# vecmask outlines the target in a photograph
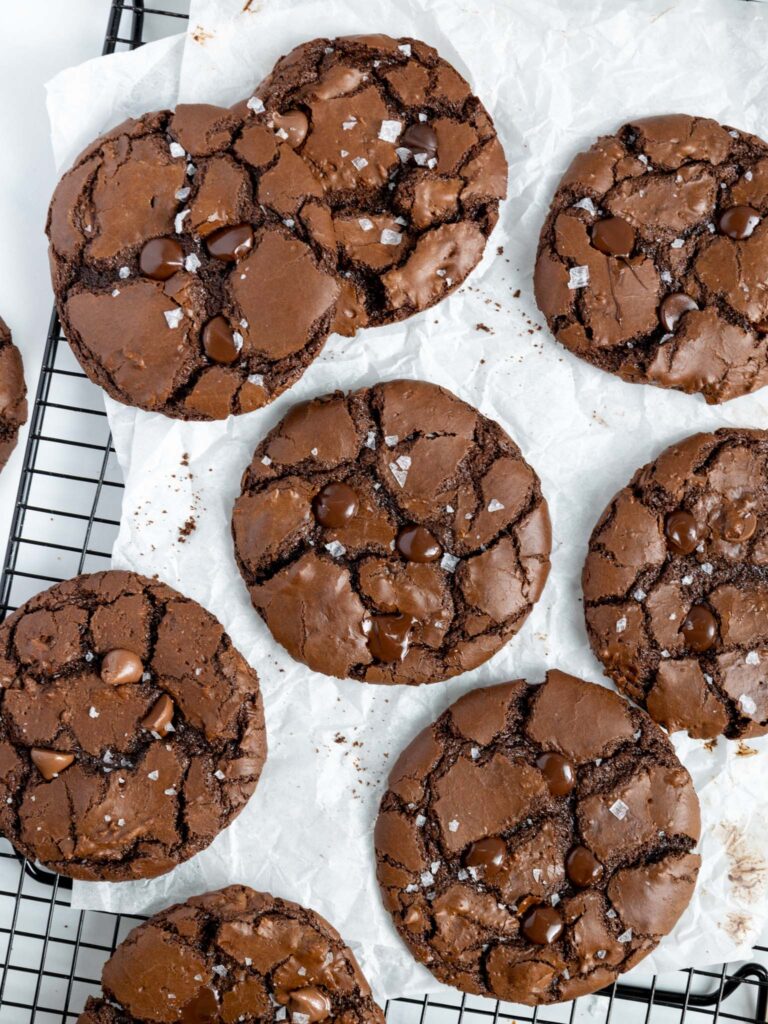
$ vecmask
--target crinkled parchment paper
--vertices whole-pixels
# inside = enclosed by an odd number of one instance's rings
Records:
[[[768,391],[712,409],[695,397],[622,382],[574,358],[549,337],[532,302],[531,276],[537,236],[555,183],[575,151],[630,117],[678,110],[705,114],[765,136],[768,132],[767,13],[763,6],[730,0],[646,0],[618,5],[610,0],[521,0],[487,3],[452,0],[294,0],[220,0],[194,0],[185,48],[174,40],[72,70],[50,84],[50,101],[57,158],[66,163],[87,139],[125,117],[181,99],[231,103],[249,92],[283,52],[306,38],[371,31],[420,37],[439,48],[468,77],[496,120],[510,163],[510,194],[483,264],[456,296],[402,325],[367,331],[352,339],[333,338],[296,387],[266,409],[222,423],[183,423],[106,402],[126,482],[123,521],[113,563],[158,576],[204,604],[223,621],[241,651],[259,671],[266,702],[270,754],[260,786],[241,816],[208,850],[160,880],[115,885],[75,883],[75,905],[132,913],[149,912],[204,890],[237,880],[311,905],[330,918],[354,947],[380,998],[435,990],[440,986],[406,952],[381,906],[375,881],[371,830],[389,765],[412,736],[471,686],[522,676],[537,682],[551,665],[598,682],[604,677],[586,642],[578,583],[589,531],[608,500],[639,466],[682,435],[726,424],[768,426]],[[541,477],[554,522],[553,572],[542,599],[517,638],[482,668],[447,683],[417,688],[384,688],[326,678],[290,661],[252,610],[233,560],[229,523],[231,506],[254,445],[296,400],[402,376],[442,383],[507,427]],[[704,816],[703,867],[695,899],[673,933],[639,970],[665,970],[747,957],[768,916],[768,829],[763,768],[767,741],[706,746],[677,736],[675,745],[697,784]],[[186,536],[179,531],[191,516],[197,526]]]

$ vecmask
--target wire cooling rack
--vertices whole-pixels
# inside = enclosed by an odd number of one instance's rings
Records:
[[[112,444],[100,390],[86,379],[68,348],[55,315],[50,323],[0,589],[0,612],[4,616],[40,590],[80,572],[107,568],[119,524],[123,485]],[[140,918],[75,910],[70,905],[71,882],[18,859],[9,844],[0,837],[0,1024],[68,1024],[75,1021],[89,994],[98,992],[101,965]],[[448,987],[428,997],[391,1000],[387,1006],[388,1024],[647,1024],[768,1021],[768,947],[757,946],[752,963],[678,972],[641,987],[622,983],[593,996],[539,1011],[464,995]],[[184,28],[189,0],[163,0],[163,9],[146,7],[143,0],[113,0],[109,13],[103,52],[132,48]]]

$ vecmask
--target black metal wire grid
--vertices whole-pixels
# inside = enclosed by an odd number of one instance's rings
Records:
[[[0,610],[5,616],[38,591],[75,574],[109,567],[111,547],[118,529],[123,486],[99,389],[88,381],[71,354],[54,313],[50,324],[0,588]],[[98,992],[102,964],[141,918],[83,911],[71,908],[71,882],[18,859],[7,842],[0,838],[0,1024],[68,1024],[76,1019],[88,995]],[[540,1010],[491,1002],[446,988],[437,995],[393,1000],[386,1006],[389,1024],[603,1024],[671,1024],[715,1021],[768,1022],[768,947],[756,946],[752,964],[678,972],[646,987],[618,984],[590,998]],[[187,20],[188,0],[163,0],[163,9],[145,6],[144,0],[111,0],[103,53],[136,47],[149,40],[181,30]]]

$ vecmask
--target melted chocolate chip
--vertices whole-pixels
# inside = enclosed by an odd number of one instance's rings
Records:
[[[309,125],[307,116],[300,109],[288,110],[283,114],[275,113],[272,117],[272,123],[278,132],[285,132],[287,136],[286,140],[291,147],[298,148],[307,136]]]
[[[664,530],[670,550],[675,554],[686,555],[694,551],[699,541],[699,533],[698,526],[694,517],[689,511],[679,509],[666,516]]]
[[[401,529],[397,535],[396,546],[400,553],[409,561],[421,563],[427,563],[435,561],[442,556],[442,548],[430,531],[421,526],[411,525]]]
[[[142,727],[148,731],[158,733],[162,738],[170,731],[169,727],[172,721],[174,710],[174,704],[171,698],[167,694],[163,694],[155,703],[150,711],[141,722]]]
[[[43,778],[49,781],[70,766],[75,759],[75,755],[71,753],[39,748],[32,748],[29,753],[32,761],[38,769]]]
[[[737,502],[723,510],[720,520],[720,531],[723,538],[728,541],[735,543],[744,543],[752,537],[757,527],[757,517],[743,502]]]
[[[340,528],[346,525],[357,513],[359,506],[359,502],[355,491],[345,483],[339,482],[334,482],[326,485],[315,497],[313,501],[313,511],[316,519],[321,526],[328,528]]]
[[[370,631],[368,637],[368,646],[374,658],[382,662],[393,662],[402,660],[407,652],[409,643],[410,631],[415,620],[409,615],[402,613],[391,615],[381,615],[373,616],[370,620]]]
[[[465,866],[476,869],[486,879],[491,879],[498,874],[500,870],[506,862],[508,855],[507,845],[503,840],[497,837],[488,837],[473,842],[466,852],[464,858]]]
[[[722,213],[718,222],[718,228],[721,233],[735,240],[741,240],[749,238],[761,220],[760,213],[751,207],[746,205],[731,207]]]
[[[330,998],[318,988],[313,985],[290,992],[288,1003],[288,1013],[293,1020],[300,1019],[296,1015],[302,1015],[311,1024],[325,1019],[331,1014],[332,1006]]]
[[[182,1008],[180,1020],[181,1024],[213,1024],[221,1019],[220,1010],[215,993],[211,988],[206,986],[202,988],[196,996]]]
[[[573,884],[579,888],[586,888],[600,881],[604,873],[603,866],[589,849],[583,846],[576,846],[570,852],[566,860],[566,870],[568,877]]]
[[[424,154],[428,159],[436,157],[438,144],[437,136],[434,130],[429,124],[422,122],[416,122],[407,128],[399,140],[401,146],[411,150],[415,154]]]
[[[673,332],[681,318],[685,313],[699,308],[696,302],[689,296],[682,292],[674,292],[667,295],[662,301],[659,308],[659,319],[666,332]]]
[[[716,617],[705,605],[693,605],[689,611],[681,627],[681,631],[688,647],[695,652],[702,653],[712,648],[716,642],[718,630]]]
[[[182,268],[184,260],[184,253],[181,245],[175,238],[161,237],[148,241],[141,250],[139,261],[139,267],[142,274],[147,277],[157,280],[167,280]]]
[[[564,927],[561,915],[554,907],[540,905],[533,908],[526,913],[522,921],[522,932],[528,940],[538,945],[549,945],[557,941],[563,933]]]
[[[253,245],[253,232],[251,226],[247,224],[222,227],[207,237],[207,247],[210,255],[222,261],[235,261],[245,256],[251,249]]]
[[[144,672],[144,667],[140,658],[132,652],[124,649],[116,649],[107,653],[103,659],[100,673],[102,681],[111,685],[119,685],[137,682],[141,679]]]
[[[537,760],[537,765],[544,775],[551,793],[556,796],[566,796],[572,791],[575,785],[575,775],[573,765],[560,753],[548,752],[541,755]]]
[[[635,244],[635,231],[628,222],[618,217],[610,217],[597,221],[593,226],[591,234],[592,245],[600,251],[607,255],[626,257],[630,256]]]
[[[239,350],[235,343],[233,330],[224,316],[215,316],[205,326],[202,336],[203,347],[208,358],[215,362],[225,364],[231,364],[238,358]]]

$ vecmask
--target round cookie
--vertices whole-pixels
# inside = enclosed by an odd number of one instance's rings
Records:
[[[26,391],[21,354],[17,347],[13,344],[10,330],[0,317],[0,470],[4,467],[17,444],[19,428],[26,422],[28,411],[26,397]]]
[[[186,419],[217,419],[263,407],[297,379],[321,349],[331,326],[339,291],[337,280],[296,230],[296,213],[321,201],[322,189],[305,162],[267,126],[259,113],[245,106],[240,113],[205,105],[180,105],[175,111],[162,111],[127,121],[95,141],[65,174],[53,195],[47,225],[53,281],[59,315],[68,340],[86,373],[117,401]]]
[[[111,571],[75,577],[31,599],[0,626],[0,830],[23,855],[61,874],[81,879],[118,881],[158,876],[202,850],[236,817],[257,785],[266,754],[263,708],[257,676],[235,649],[220,623],[199,605],[161,583],[129,572]]]
[[[336,262],[343,286],[336,329],[354,334],[354,327],[401,320],[433,305],[460,286],[481,258],[507,188],[507,162],[491,118],[466,81],[435,49],[416,39],[373,35],[311,40],[283,57],[255,93],[265,105],[268,120],[313,170],[324,187],[327,209],[308,208],[299,215],[315,243]]]
[[[542,685],[532,687],[521,680],[472,691],[459,700],[413,740],[394,765],[375,829],[378,876],[385,904],[409,949],[439,980],[471,993],[532,1005],[569,1000],[606,986],[645,957],[673,927],[693,894],[701,858],[691,852],[700,835],[699,804],[690,777],[676,757],[670,741],[649,716],[609,690],[552,670]]]
[[[537,475],[502,428],[442,387],[400,379],[345,395],[339,392],[295,406],[257,447],[232,515],[236,558],[253,603],[275,637],[295,659],[322,673],[369,682],[412,684],[436,682],[478,666],[500,649],[519,629],[539,597],[548,574],[552,531]]]
[[[168,908],[133,930],[102,968],[103,998],[90,998],[77,1024],[171,1024],[199,1024],[290,1021],[296,1024],[338,1021],[342,1024],[384,1024],[384,1015],[374,1000],[354,956],[333,927],[317,913],[299,905],[237,884]]]
[[[657,459],[640,469],[608,506],[593,531],[583,574],[584,605],[588,634],[594,651],[615,683],[670,731],[683,730],[698,738],[758,736],[768,732],[768,694],[764,668],[768,652],[768,431],[727,428],[690,437],[668,447]]]
[[[601,137],[589,150],[577,155],[561,180],[541,234],[534,278],[536,300],[554,335],[575,354],[623,379],[702,394],[708,403],[718,403],[754,391],[768,383],[768,294],[763,285],[768,268],[768,145],[760,139],[704,118],[679,114],[638,119],[622,126],[615,135]]]

